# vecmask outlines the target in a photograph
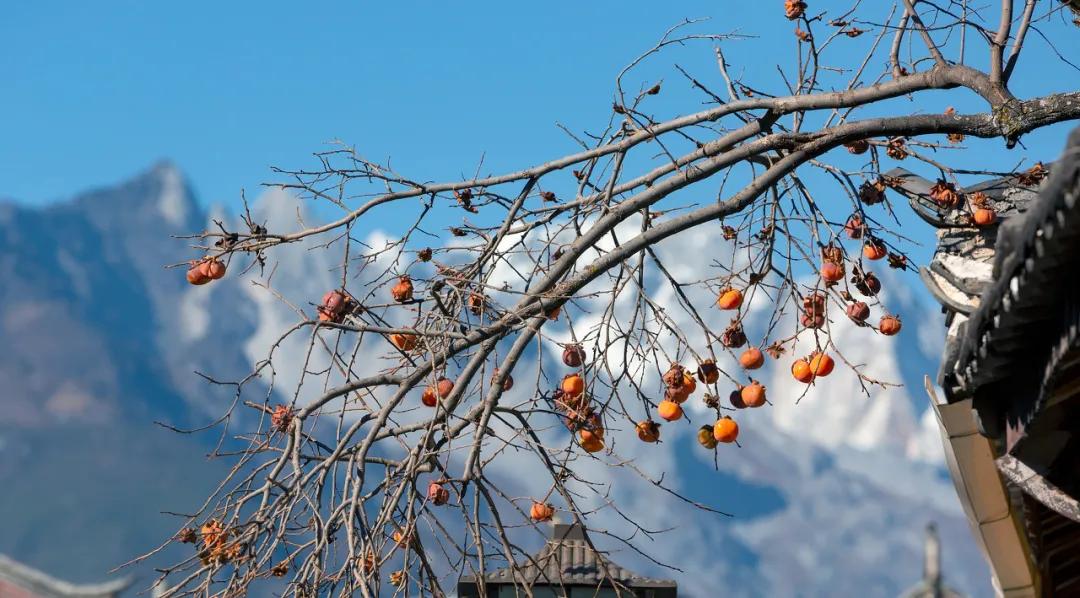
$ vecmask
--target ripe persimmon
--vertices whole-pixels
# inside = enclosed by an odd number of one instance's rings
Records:
[[[742,292],[736,289],[729,288],[722,291],[719,295],[717,300],[717,304],[721,309],[728,310],[738,309],[741,305],[743,300],[743,296]]]
[[[814,377],[823,377],[827,376],[833,371],[835,364],[834,360],[827,354],[815,352],[811,357],[808,364],[810,369],[813,373]]]
[[[741,366],[746,369],[752,370],[760,368],[764,363],[764,355],[761,350],[755,347],[752,347],[747,349],[740,355],[739,360]]]
[[[828,282],[837,282],[843,279],[845,275],[844,265],[833,262],[826,262],[821,265],[820,274],[822,279]]]
[[[807,383],[813,382],[814,374],[808,362],[802,358],[793,363],[791,370],[793,377],[800,382]]]
[[[434,386],[428,386],[423,391],[421,399],[423,404],[428,407],[435,407],[438,402],[438,392]]]
[[[737,438],[739,431],[737,423],[728,416],[724,416],[715,423],[713,427],[713,436],[716,441],[724,443],[733,443]]]
[[[650,420],[645,420],[636,424],[635,428],[638,438],[642,441],[648,443],[656,443],[660,438],[660,426],[657,422]]]
[[[604,444],[602,434],[598,434],[594,431],[586,429],[579,430],[579,444],[586,452],[593,453],[600,451],[604,448]]]
[[[445,377],[441,377],[437,380],[437,384],[436,386],[439,398],[444,399],[450,395],[454,387],[454,382]]]
[[[566,375],[561,382],[561,390],[567,395],[574,397],[580,396],[584,392],[585,384],[583,378],[579,375],[575,373]]]
[[[671,400],[662,400],[658,406],[658,415],[663,419],[667,421],[675,421],[679,419],[683,416],[683,411],[679,403]]]
[[[982,207],[984,208],[979,208],[974,211],[973,218],[974,223],[978,226],[988,226],[992,224],[996,221],[996,214],[993,209]]]
[[[863,245],[863,254],[866,259],[871,260],[879,260],[885,257],[888,252],[886,246],[880,241],[876,239],[870,239]]]

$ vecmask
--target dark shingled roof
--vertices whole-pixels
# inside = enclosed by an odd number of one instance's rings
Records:
[[[631,588],[676,588],[676,583],[671,580],[647,578],[617,565],[590,547],[583,529],[577,525],[555,524],[552,536],[538,554],[517,566],[517,572],[511,567],[502,568],[483,575],[481,579],[488,584],[546,585],[559,586],[589,586],[612,585]],[[472,575],[462,575],[458,586],[476,585],[476,577]]]
[[[946,371],[943,382],[952,400],[959,400],[981,388],[993,385],[994,394],[1004,397],[1012,393],[1040,393],[1046,362],[1070,323],[1063,319],[1063,308],[1077,301],[1080,281],[1080,128],[1071,134],[1063,156],[1051,170],[1051,175],[1025,213],[1009,219],[999,229],[993,270],[995,282],[983,293],[977,309],[972,313],[955,361]]]

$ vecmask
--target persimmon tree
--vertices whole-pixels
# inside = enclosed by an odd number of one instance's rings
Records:
[[[1080,91],[1029,98],[1009,84],[1036,32],[1049,68],[1080,81],[1066,58],[1053,62],[1054,43],[1069,48],[1076,40],[1058,39],[1073,16],[1067,3],[1006,0],[992,8],[957,0],[941,2],[854,3],[842,10],[789,0],[778,3],[771,18],[791,21],[793,61],[770,69],[736,71],[724,58],[731,36],[686,33],[691,21],[674,28],[617,76],[610,117],[597,132],[569,135],[581,150],[518,171],[437,182],[369,160],[351,147],[320,153],[313,168],[280,171],[277,185],[342,211],[338,219],[316,226],[271,231],[248,215],[241,230],[220,225],[191,237],[198,256],[186,273],[191,284],[211,284],[223,276],[268,280],[275,250],[299,242],[340,256],[340,287],[296,307],[298,318],[249,376],[232,384],[238,399],[218,423],[241,439],[231,474],[172,541],[192,544],[190,558],[164,571],[175,595],[238,595],[261,577],[282,577],[291,596],[445,595],[459,573],[479,572],[528,559],[515,536],[554,516],[585,525],[599,509],[619,510],[618,498],[582,471],[599,464],[635,471],[644,487],[693,503],[619,455],[620,443],[660,442],[669,423],[688,418],[685,401],[702,401],[712,415],[694,423],[703,451],[737,451],[739,410],[800,397],[772,397],[753,374],[760,367],[782,367],[808,388],[838,367],[854,371],[866,389],[881,384],[832,342],[832,327],[851,319],[868,335],[902,335],[902,322],[879,300],[881,268],[908,268],[908,242],[893,218],[887,169],[904,159],[939,178],[925,205],[972,214],[961,226],[995,226],[993,203],[960,193],[960,177],[982,173],[949,166],[973,138],[992,140],[1000,165],[1027,132],[1080,116]],[[676,66],[673,81],[629,83],[641,62],[658,60],[669,47],[696,43],[716,54],[716,72],[691,74]],[[660,242],[706,225],[716,227],[710,250],[693,256],[693,277],[656,251]],[[298,388],[275,388],[273,350],[292,337],[307,345]],[[654,115],[649,101],[675,85],[687,86],[709,106],[667,118]],[[527,457],[532,496],[513,496],[489,470],[510,454]],[[378,246],[356,240],[353,231],[386,227],[387,214],[400,229]],[[594,529],[632,547],[651,532],[624,513],[629,535]],[[1045,172],[1040,164],[1013,172],[1032,185]],[[974,98],[984,108],[969,114],[947,108]],[[723,327],[710,326],[708,309],[725,313]],[[748,325],[749,305],[765,314]],[[654,299],[661,288],[674,299],[663,304]]]

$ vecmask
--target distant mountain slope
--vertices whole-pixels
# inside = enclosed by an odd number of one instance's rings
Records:
[[[178,358],[179,348],[169,341],[180,324],[175,314],[178,295],[186,290],[182,277],[162,269],[179,245],[169,237],[199,228],[204,217],[174,166],[162,164],[121,186],[86,193],[69,202],[39,210],[0,204],[0,308],[0,411],[0,512],[6,513],[0,551],[73,581],[101,580],[108,569],[155,545],[175,530],[175,520],[158,514],[163,510],[189,510],[211,489],[221,469],[203,462],[208,446],[152,425],[155,419],[185,425],[202,419],[189,408],[208,392],[195,394],[191,372],[197,362]]]
[[[42,209],[0,203],[0,373],[0,512],[8,515],[0,537],[0,551],[72,581],[101,581],[109,568],[152,547],[175,530],[176,520],[159,512],[193,510],[221,477],[225,463],[206,463],[204,456],[214,438],[181,436],[153,425],[156,419],[189,426],[219,415],[232,398],[230,389],[206,384],[196,370],[227,380],[246,373],[297,314],[267,293],[234,275],[206,287],[189,287],[180,271],[163,268],[192,254],[176,236],[204,229],[211,217],[197,202],[176,167],[164,162],[127,182]],[[677,563],[684,572],[675,574],[624,550],[617,560],[651,575],[677,577],[688,596],[712,596],[710,588],[729,587],[733,596],[892,596],[919,578],[923,525],[936,519],[942,532],[946,578],[975,595],[987,595],[990,584],[940,460],[940,442],[921,395],[921,375],[933,371],[942,330],[933,310],[912,293],[895,293],[888,303],[906,317],[901,339],[869,338],[838,324],[838,341],[877,374],[908,385],[863,397],[850,374],[839,372],[799,404],[774,400],[775,406],[739,415],[745,423],[741,450],[722,452],[718,472],[691,439],[695,426],[667,425],[664,444],[619,446],[644,469],[663,472],[682,491],[735,514],[733,518],[706,517],[682,504],[657,509],[656,494],[623,494],[623,508],[656,528],[675,528],[645,547],[663,561]],[[274,287],[302,308],[337,283],[327,255],[295,246],[274,251]],[[296,218],[298,201],[271,190],[253,208],[258,218],[286,226]],[[798,388],[782,368],[770,366],[763,376],[772,398],[798,396]],[[285,346],[276,354],[278,388],[289,388],[298,354]],[[512,458],[491,467],[511,479],[518,473]],[[707,242],[708,231],[678,240],[691,245]],[[661,251],[690,251],[676,244]],[[887,290],[904,286],[885,279]],[[689,415],[703,413],[695,403]]]

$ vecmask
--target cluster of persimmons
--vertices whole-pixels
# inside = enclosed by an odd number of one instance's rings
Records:
[[[587,358],[585,350],[579,343],[570,343],[563,346],[562,359],[564,365],[575,370],[565,375],[551,395],[552,403],[566,427],[575,435],[576,445],[590,454],[605,449],[603,422],[588,392],[583,367]],[[656,417],[668,423],[684,418],[683,404],[697,391],[698,383],[713,385],[719,381],[720,371],[713,359],[703,359],[694,369],[675,363],[662,375],[664,397],[656,406]],[[332,290],[325,294],[316,310],[320,322],[342,323],[347,315],[357,313],[361,306],[344,290]],[[834,370],[835,360],[825,352],[816,351],[805,357],[795,359],[791,365],[791,375],[800,382],[810,384],[817,378],[827,376]],[[708,449],[714,449],[721,443],[736,443],[740,428],[732,417],[724,415],[710,425],[700,426],[697,441]],[[832,245],[823,248],[819,275],[826,288],[837,284],[846,274],[843,251]],[[730,394],[729,401],[735,409],[757,408],[767,404],[766,387],[753,378],[750,383],[739,387]],[[821,328],[825,323],[826,295],[815,291],[804,298],[799,320],[804,328]],[[200,285],[224,276],[226,265],[216,258],[205,258],[191,264],[187,277],[192,284]],[[434,408],[454,391],[455,382],[444,376],[440,376],[422,390],[421,403]],[[728,286],[720,290],[715,304],[723,310],[740,310],[745,295],[742,290]],[[648,443],[660,442],[661,424],[651,417],[635,423],[634,429],[639,440]],[[749,372],[765,365],[765,351],[750,345],[737,356],[740,366]],[[865,326],[870,313],[869,305],[842,292],[847,302],[846,315],[857,324]],[[855,288],[868,297],[874,296],[881,290],[881,283],[872,273],[857,271],[853,281]],[[409,276],[401,276],[389,291],[396,304],[414,301],[414,285]],[[746,345],[746,337],[737,319],[724,333],[721,341],[728,349],[739,349]],[[398,350],[407,353],[419,346],[418,336],[406,331],[386,335]],[[281,432],[287,432],[294,416],[292,408],[279,406],[271,413],[272,427]],[[882,243],[873,238],[866,238],[862,253],[865,260],[876,261],[890,255]],[[437,506],[449,502],[449,491],[442,482],[434,481],[428,485],[427,500]],[[550,521],[556,510],[544,501],[533,501],[529,514],[536,521]],[[902,326],[898,317],[886,313],[880,318],[877,328],[883,335],[895,335]],[[843,228],[850,239],[861,239],[866,229],[859,216],[852,216]],[[476,314],[487,304],[484,298],[473,293],[465,305]],[[511,390],[514,380],[508,374],[503,381],[503,391]],[[702,399],[711,407],[718,407],[715,397],[705,394]],[[766,351],[776,358],[782,353],[770,347]],[[548,315],[557,319],[557,311]],[[495,370],[493,381],[499,376]]]

